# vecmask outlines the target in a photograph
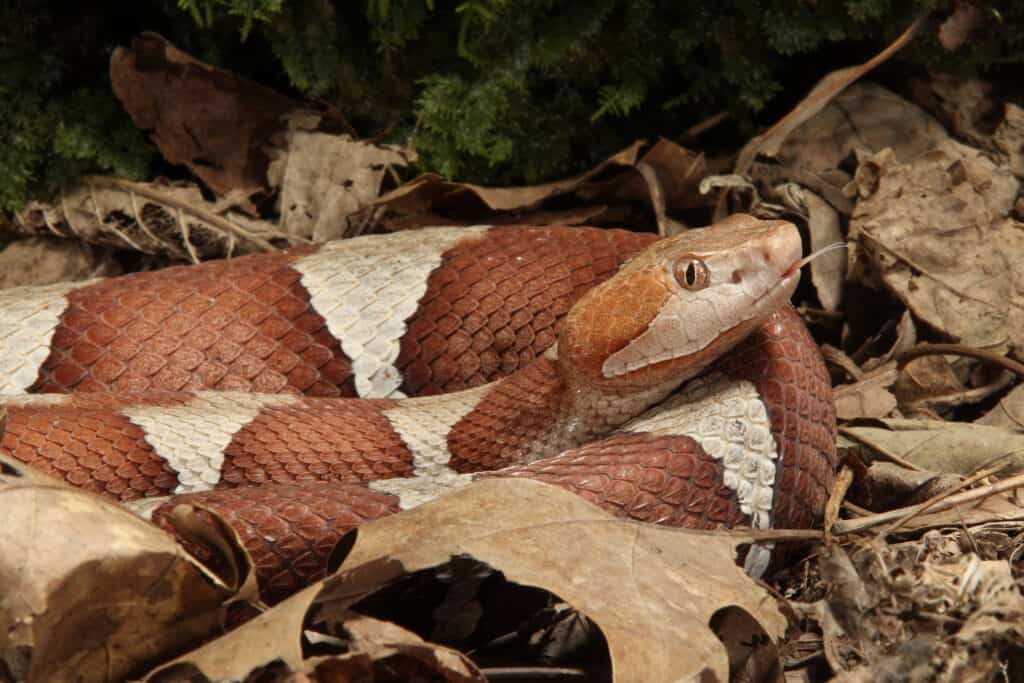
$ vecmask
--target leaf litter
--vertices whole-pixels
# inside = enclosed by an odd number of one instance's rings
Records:
[[[932,75],[907,84],[910,98],[867,81],[873,68],[929,30],[949,50],[971,41],[978,15],[962,2],[940,25],[915,22],[884,52],[861,65],[829,74],[788,116],[747,145],[728,174],[710,175],[728,164],[668,140],[638,141],[582,175],[528,188],[487,188],[426,174],[404,181],[401,172],[416,154],[401,146],[363,140],[332,112],[291,99],[200,62],[153,34],[144,34],[112,60],[112,82],[135,123],[150,132],[168,161],[191,170],[193,181],[86,179],[52,204],[31,203],[8,230],[151,254],[165,262],[204,260],[380,231],[486,223],[609,225],[684,231],[691,217],[740,210],[801,225],[811,249],[843,241],[847,252],[832,252],[812,263],[800,310],[820,342],[834,381],[845,467],[832,493],[825,536],[819,530],[702,533],[660,529],[611,517],[562,490],[541,483],[490,479],[425,506],[359,528],[341,540],[322,580],[269,609],[259,598],[244,545],[214,512],[174,516],[178,534],[199,558],[129,513],[4,461],[0,491],[14,515],[3,533],[0,580],[7,637],[0,654],[9,680],[144,680],[348,681],[417,679],[464,681],[543,676],[557,680],[1017,680],[1021,675],[1022,454],[1024,447],[1024,108],[999,100],[991,84]],[[792,560],[775,568],[766,586],[747,577],[735,565],[737,548],[754,541],[792,547]],[[118,266],[69,257],[69,276],[92,277]],[[211,103],[236,97],[231,108],[197,110],[173,93],[202,93]],[[185,140],[180,123],[184,116],[203,116],[200,135]]]

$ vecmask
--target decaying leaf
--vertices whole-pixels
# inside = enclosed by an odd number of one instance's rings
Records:
[[[124,681],[220,632],[223,602],[239,589],[240,577],[214,576],[180,549],[166,534],[116,505],[87,492],[73,489],[32,471],[17,462],[4,458],[0,463],[0,493],[5,523],[0,533],[0,627],[0,658],[17,680],[44,683],[67,681]]]
[[[896,362],[892,361],[867,373],[853,383],[841,385],[834,389],[833,394],[836,405],[837,418],[844,420],[851,420],[859,418],[881,418],[889,415],[897,408],[897,400],[890,390],[897,377]]]
[[[108,250],[92,247],[86,243],[41,236],[16,239],[0,249],[0,289],[23,286],[52,284],[58,282],[87,280],[92,278],[119,275],[123,270]]]
[[[272,224],[251,218],[231,209],[229,203],[208,202],[194,184],[138,183],[110,177],[86,176],[76,185],[65,189],[53,205],[33,201],[16,214],[15,227],[26,233],[74,238],[83,242],[161,255],[196,262],[206,259],[275,249],[276,245],[288,245],[291,241]]]
[[[873,462],[859,480],[851,493],[851,497],[861,506],[873,510],[885,510],[919,504],[959,486],[964,479],[958,475],[938,473],[928,470],[907,468],[890,462]]]
[[[381,183],[391,166],[407,166],[414,156],[399,145],[383,146],[364,141],[353,140],[350,136],[322,132],[315,129],[320,117],[295,115],[291,117],[285,145],[273,154],[277,157],[268,165],[267,174],[270,187],[280,187],[280,229],[287,235],[318,242],[360,234],[370,222],[368,215],[358,215],[380,196]]]
[[[997,405],[976,421],[975,424],[999,427],[1018,432],[1024,432],[1024,385],[1016,387],[1000,400]]]
[[[913,538],[930,530],[949,530],[954,529],[971,531],[979,526],[990,525],[1002,525],[1011,530],[1019,530],[1024,519],[1024,501],[1019,494],[1009,493],[1002,493],[986,496],[981,499],[958,505],[949,509],[930,511],[917,514],[899,525],[898,536]],[[969,543],[962,550],[968,550]]]
[[[842,300],[842,293],[846,275],[846,257],[842,250],[833,250],[816,257],[809,265],[811,279],[823,308],[828,311],[836,311]],[[840,226],[840,217],[837,211],[829,204],[815,193],[805,190],[801,194],[807,213],[807,223],[810,241],[810,251],[815,252],[831,245],[844,243],[844,238]]]
[[[164,157],[172,163],[185,165],[219,196],[236,196],[238,207],[255,218],[256,212],[252,197],[269,192],[266,169],[269,161],[264,150],[273,136],[283,131],[287,125],[284,116],[301,108],[300,104],[271,89],[203,63],[178,49],[156,34],[147,32],[135,37],[131,48],[118,48],[113,52],[110,71],[112,88],[139,129],[149,131]]]
[[[778,151],[778,161],[787,168],[800,168],[819,174],[838,167],[853,154],[868,155],[889,148],[900,162],[909,162],[950,136],[945,129],[922,109],[882,86],[872,83],[855,83],[845,90],[818,113],[800,126],[785,141]]]
[[[543,588],[570,604],[598,626],[606,639],[616,681],[689,680],[728,680],[730,654],[709,628],[713,616],[725,607],[740,608],[756,620],[768,640],[777,640],[786,623],[774,601],[735,565],[735,546],[749,538],[659,528],[616,519],[572,493],[530,480],[492,479],[478,482],[423,506],[362,526],[337,575],[290,598],[236,630],[149,675],[148,681],[165,681],[169,672],[185,667],[212,680],[238,679],[277,660],[293,671],[308,671],[311,663],[299,637],[317,623],[343,625],[353,604],[417,571],[442,566],[454,557],[470,557],[491,567],[516,584]],[[322,653],[327,641],[318,636]]]
[[[898,386],[900,399],[905,402],[918,401],[936,396],[940,396],[965,390],[950,362],[941,356],[927,356],[913,360],[905,365],[900,374],[900,381]]]
[[[598,225],[618,222],[620,216],[608,206],[629,201],[649,202],[650,192],[642,176],[635,168],[645,162],[657,171],[662,181],[667,210],[672,211],[707,204],[697,188],[706,171],[703,157],[667,140],[660,140],[642,155],[645,141],[638,141],[582,174],[566,179],[540,185],[510,188],[490,187],[447,181],[434,174],[423,174],[381,197],[373,206],[388,213],[383,222],[386,227],[418,227],[440,224],[498,223],[525,222],[535,225],[585,221]],[[568,211],[550,211],[544,208],[549,201],[574,197],[582,205]]]
[[[699,184],[707,172],[706,162],[703,155],[692,151],[664,138],[660,138],[636,162],[636,166],[646,164],[656,171],[664,189],[664,208],[670,213],[707,205],[707,200],[699,191]],[[588,183],[578,189],[579,197],[594,202],[633,201],[646,202],[650,196],[649,189],[639,173],[625,173],[605,180]]]
[[[890,321],[883,325],[878,334],[871,342],[880,342],[887,337],[891,340],[887,349],[880,354],[866,359],[863,364],[864,369],[868,371],[886,364],[895,359],[900,358],[902,354],[912,348],[917,343],[917,331],[913,318],[908,311],[904,311],[897,321]]]
[[[924,24],[924,17],[919,17],[887,47],[865,63],[836,70],[821,79],[797,106],[765,133],[752,139],[740,152],[735,165],[734,172],[740,174],[746,173],[758,155],[775,156],[782,145],[799,126],[818,113],[846,88],[906,46],[913,39]]]
[[[992,84],[976,78],[966,79],[944,74],[932,74],[926,82],[912,82],[914,97],[942,119],[956,136],[985,151],[1001,165],[1007,166],[1018,179],[1024,179],[1024,108],[997,96],[998,89]]]
[[[1024,258],[1024,229],[1008,218],[1019,186],[1011,174],[972,152],[957,157],[952,146],[922,155],[908,164],[898,163],[887,150],[861,162],[857,174],[860,197],[850,223],[850,238],[853,242],[851,275],[860,277],[869,266],[916,317],[943,334],[966,345],[997,351],[1006,349],[1015,332],[1024,326],[1024,281],[1017,277],[1014,264]]]
[[[971,2],[957,2],[953,12],[940,26],[937,35],[939,42],[946,50],[953,51],[959,48],[986,23],[987,15]]]
[[[858,542],[847,550],[837,547],[829,548],[830,558],[820,564],[823,578],[838,589],[827,601],[828,619],[823,619],[826,654],[838,675],[833,681],[923,680],[949,682],[994,680],[1009,647],[1024,639],[1024,596],[1016,586],[1008,563],[1002,560],[981,560],[974,552],[948,554],[948,545],[927,537],[923,541],[889,546],[873,541]]]
[[[876,421],[880,426],[849,426],[843,429],[844,434],[881,453],[894,455],[909,463],[934,472],[969,474],[997,460],[1015,468],[1024,468],[1024,435],[1000,428],[977,424],[931,420],[884,419]]]

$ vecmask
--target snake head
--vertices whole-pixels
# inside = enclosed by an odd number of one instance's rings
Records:
[[[625,264],[615,276],[586,293],[568,313],[558,344],[558,361],[585,384],[640,386],[689,379],[738,343],[789,300],[798,282],[802,247],[798,229],[788,221],[764,221],[738,213],[706,229],[694,230],[657,242]]]

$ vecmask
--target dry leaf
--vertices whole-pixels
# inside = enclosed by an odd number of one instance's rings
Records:
[[[938,32],[938,40],[944,49],[953,51],[959,48],[986,23],[986,15],[977,7],[969,2],[958,2],[954,11],[940,26]]]
[[[308,122],[309,117],[293,116],[285,145],[268,167],[267,174],[270,186],[280,188],[280,229],[288,235],[317,242],[361,234],[368,223],[368,216],[357,216],[379,197],[382,180],[391,166],[408,166],[412,154],[398,146],[382,146],[367,142],[353,140],[350,136],[324,133],[314,129],[319,116]]]
[[[841,420],[851,420],[859,418],[881,418],[891,414],[897,407],[897,399],[889,390],[898,376],[895,360],[866,373],[854,383],[841,385],[834,388],[833,394],[836,405],[837,418]]]
[[[123,269],[108,250],[93,248],[86,243],[40,236],[17,239],[0,248],[0,289],[24,286],[37,286],[63,282],[79,281],[93,278],[120,275]]]
[[[778,160],[784,167],[803,169],[820,174],[837,167],[853,153],[866,155],[890,148],[900,162],[909,162],[949,137],[945,129],[922,109],[880,85],[869,83],[856,83],[840,94],[822,110],[794,131],[779,149]]]
[[[579,176],[540,185],[511,188],[488,188],[472,184],[450,182],[435,174],[422,174],[379,198],[375,205],[408,216],[432,212],[438,214],[452,212],[458,213],[518,211],[536,209],[545,199],[574,192],[590,179],[610,168],[634,165],[638,160],[643,141],[637,141],[627,148],[610,157],[594,168]]]
[[[699,184],[707,172],[704,155],[692,151],[664,138],[657,141],[634,165],[646,164],[657,172],[664,191],[664,207],[669,213],[705,206],[709,202],[699,191]],[[601,182],[590,182],[580,188],[579,195],[588,201],[609,202],[614,200],[646,202],[650,200],[650,192],[640,173],[626,173]]]
[[[188,260],[193,262],[257,251],[270,251],[276,248],[272,240],[285,247],[290,241],[273,224],[253,219],[230,209],[229,203],[207,202],[197,186],[189,184],[138,183],[110,177],[86,176],[77,185],[64,189],[55,205],[31,202],[15,216],[15,228],[26,233],[56,235],[95,244]]]
[[[621,223],[625,215],[614,207],[628,208],[627,202],[650,202],[650,190],[636,166],[643,163],[656,171],[661,181],[667,209],[672,211],[706,205],[708,200],[701,197],[697,187],[705,172],[704,157],[666,140],[660,140],[641,156],[644,141],[638,141],[581,175],[541,185],[507,188],[488,187],[447,181],[434,174],[423,174],[381,197],[373,206],[388,213],[382,223],[389,229],[400,229],[445,223],[455,224],[527,222],[531,224],[576,223],[586,220],[590,224]],[[551,211],[546,208],[548,202],[569,196],[582,205],[566,210],[560,207]]]
[[[829,662],[839,674],[833,681],[935,681],[943,683],[997,680],[1007,644],[1024,640],[1024,599],[1005,560],[981,560],[973,553],[959,553],[951,558],[942,543],[935,547],[927,540],[890,546],[874,541],[856,543],[847,554],[837,547],[829,550],[845,557],[820,564],[825,581],[839,589],[827,598],[828,618],[822,619]]]
[[[3,457],[0,489],[6,521],[0,535],[0,595],[0,628],[5,635],[0,653],[4,665],[19,680],[44,683],[67,681],[120,681],[139,675],[153,665],[203,641],[221,630],[221,604],[239,588],[202,568],[161,531],[114,504],[89,493],[73,489],[30,470],[18,462]]]
[[[905,352],[912,348],[917,342],[917,331],[912,317],[908,311],[904,311],[897,322],[892,326],[890,320],[870,342],[873,346],[883,339],[891,326],[892,340],[888,349],[879,355],[866,359],[863,363],[864,370],[869,371],[898,358]]]
[[[349,652],[365,656],[379,666],[386,667],[392,674],[410,680],[417,676],[423,677],[432,674],[442,681],[486,683],[486,679],[465,655],[451,649],[426,642],[414,633],[395,624],[355,613],[348,613],[340,625],[347,638],[345,645]],[[411,664],[422,671],[409,670]]]
[[[864,269],[876,271],[884,283],[917,317],[935,329],[967,345],[992,350],[1004,350],[1024,326],[1024,282],[1015,276],[1014,264],[1024,258],[1024,229],[1007,218],[1017,193],[1018,183],[1009,173],[973,152],[953,156],[960,147],[950,144],[943,150],[935,150],[907,164],[899,164],[887,150],[860,163],[857,174],[861,198],[850,221],[851,276],[866,280]]]
[[[997,89],[990,83],[978,78],[964,78],[953,74],[931,73],[927,80],[910,80],[910,88],[914,101],[921,105],[940,121],[957,138],[963,140],[974,146],[986,148],[994,128],[998,122],[1001,103],[996,97]]]
[[[1001,165],[1007,166],[1018,179],[1024,179],[1024,110],[1018,105],[997,97],[996,88],[990,83],[977,79],[966,79],[944,74],[933,74],[927,82],[912,82],[914,97],[943,121],[957,137],[986,152]]]
[[[976,421],[975,424],[1004,428],[1011,431],[1024,432],[1024,385],[1019,385],[1002,398],[997,405]]]
[[[131,48],[116,48],[111,59],[110,75],[113,90],[139,129],[149,131],[164,157],[172,163],[185,165],[220,197],[237,192],[239,207],[252,216],[257,216],[252,197],[269,192],[266,169],[269,161],[263,150],[271,137],[285,129],[284,116],[301,107],[298,103],[271,89],[203,63],[178,49],[157,34],[146,32],[134,38]]]
[[[862,64],[833,71],[818,82],[797,106],[765,133],[752,139],[739,153],[733,172],[742,175],[747,173],[752,162],[760,155],[775,157],[783,144],[798,127],[819,112],[840,93],[847,87],[893,55],[910,42],[924,24],[925,16],[914,21],[896,40],[871,59]]]
[[[1005,493],[992,495],[945,510],[921,513],[902,523],[895,535],[907,537],[916,537],[925,531],[934,530],[965,529],[970,530],[980,525],[1001,524],[1006,525],[1018,532],[1024,517],[1024,504],[1020,497]]]
[[[1024,179],[1024,108],[1011,102],[1007,102],[1004,106],[1004,115],[999,125],[991,137],[991,145],[994,149],[999,160],[1010,169],[1018,179]]]
[[[861,506],[873,510],[885,510],[919,504],[959,486],[964,479],[957,475],[941,474],[927,470],[914,470],[889,462],[873,462],[851,492],[851,498]]]
[[[958,377],[951,363],[943,356],[934,355],[921,357],[911,361],[902,368],[895,386],[895,392],[901,404],[905,405],[916,404],[924,405],[951,396],[962,395],[967,389]]]
[[[420,507],[361,526],[338,574],[288,599],[238,629],[177,660],[171,667],[187,666],[212,680],[237,679],[277,659],[296,672],[307,666],[300,644],[301,630],[311,604],[319,607],[318,615],[338,620],[355,602],[413,572],[443,565],[455,556],[467,556],[489,565],[517,584],[540,587],[559,596],[597,624],[607,641],[616,681],[729,679],[729,653],[707,625],[720,609],[736,605],[754,618],[772,641],[780,638],[786,623],[774,600],[735,565],[735,545],[744,541],[743,533],[729,536],[662,528],[619,520],[568,491],[529,480],[493,479],[480,481]],[[157,670],[147,680],[169,680]]]
[[[894,455],[923,469],[944,473],[969,474],[996,461],[1020,468],[1024,467],[1024,435],[1000,428],[974,424],[931,420],[884,419],[876,421],[882,426],[846,426],[843,434],[881,453]]]
[[[846,257],[844,251],[836,249],[817,257],[809,264],[811,279],[823,308],[828,311],[837,311],[842,301],[843,286],[846,276]],[[813,252],[833,244],[844,243],[844,237],[841,230],[839,214],[831,205],[812,192],[804,190],[801,195],[807,210],[807,222],[810,240],[809,248]]]

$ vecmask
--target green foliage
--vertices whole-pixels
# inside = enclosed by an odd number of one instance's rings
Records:
[[[231,17],[238,17],[242,19],[241,34],[243,41],[249,34],[256,22],[266,22],[276,18],[283,8],[285,0],[178,0],[178,7],[187,12],[200,27],[209,28],[213,26],[219,16],[224,15]]]
[[[104,80],[104,71],[94,71],[88,57],[60,52],[62,47],[81,50],[81,38],[93,38],[95,27],[86,22],[65,23],[31,3],[34,13],[19,2],[0,4],[0,24],[19,29],[0,35],[0,144],[0,210],[12,211],[21,208],[29,198],[48,198],[66,182],[88,172],[109,172],[132,178],[145,177],[156,154],[141,133],[134,128]],[[109,56],[102,53],[100,65],[104,65]],[[58,36],[66,38],[66,43],[52,40]]]
[[[153,0],[133,4],[102,0],[81,7],[51,0],[0,0],[0,209],[18,209],[28,197],[44,197],[81,172],[108,172],[135,177],[151,176],[157,156],[111,95],[106,73],[110,50],[143,30],[157,30],[184,50],[267,85],[317,100],[341,113],[361,135],[392,141],[412,140],[420,155],[420,168],[464,180],[496,184],[532,183],[584,168],[639,137],[677,136],[704,117],[726,110],[734,114],[723,146],[736,145],[759,125],[770,122],[829,70],[864,60],[889,42],[921,11],[948,13],[956,0],[720,0],[714,3],[681,3],[674,0],[295,0]],[[1019,62],[1024,54],[1024,3],[1002,0],[979,5],[990,19],[985,31],[952,56],[936,46],[933,27],[898,57],[937,69],[999,68]]]

